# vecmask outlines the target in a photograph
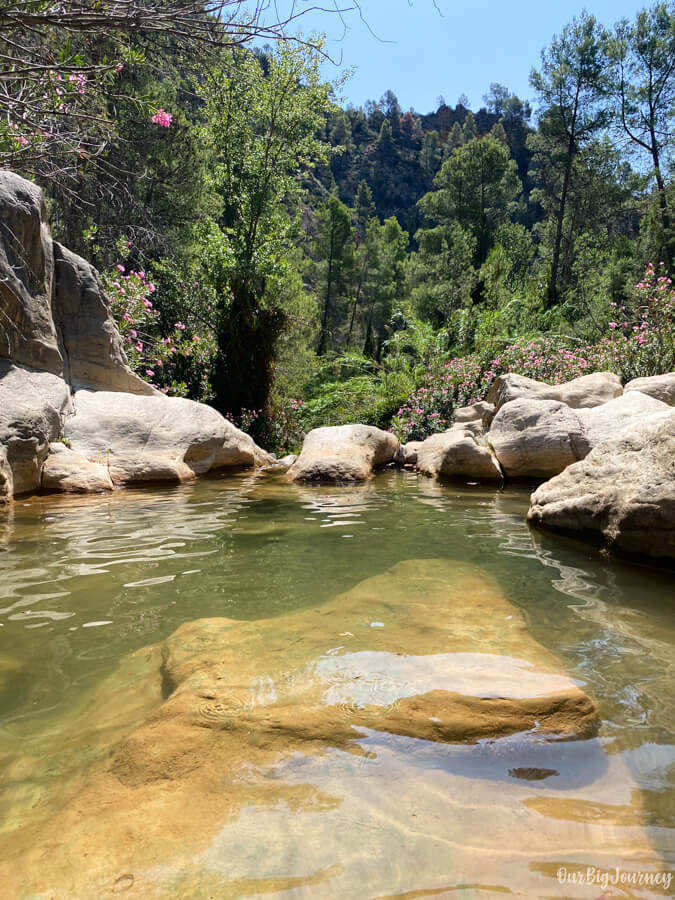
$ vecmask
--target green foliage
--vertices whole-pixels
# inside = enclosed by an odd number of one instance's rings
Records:
[[[319,55],[296,45],[282,43],[262,56],[238,48],[228,55],[226,68],[208,74],[196,88],[203,99],[207,122],[201,134],[214,159],[210,185],[221,201],[221,212],[202,242],[204,266],[217,297],[216,327],[218,350],[213,378],[216,407],[230,411],[264,408],[268,400],[278,340],[285,327],[284,285],[289,273],[288,246],[294,234],[294,222],[288,209],[300,199],[299,173],[328,159],[327,145],[316,136],[330,107],[330,85],[320,80]]]
[[[425,215],[434,222],[447,226],[456,223],[475,238],[475,260],[478,265],[485,261],[497,227],[506,220],[514,209],[513,202],[522,189],[515,164],[510,158],[508,146],[491,136],[469,140],[462,146],[456,149],[444,163],[439,173],[434,180],[434,189],[423,197],[419,205]]]

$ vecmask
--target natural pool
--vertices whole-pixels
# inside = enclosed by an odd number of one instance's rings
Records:
[[[524,523],[528,490],[446,485],[393,470],[358,488],[296,487],[279,477],[245,474],[205,479],[191,485],[92,497],[29,498],[0,513],[0,890],[2,898],[97,898],[119,893],[145,898],[288,898],[549,897],[661,897],[675,894],[675,784],[675,633],[672,576],[604,559],[595,551],[530,531]],[[533,732],[460,743],[438,738],[447,691],[492,697],[531,697],[540,678],[551,690],[577,684],[597,703],[602,724],[597,736],[585,740],[549,741]],[[635,885],[639,872],[659,883]],[[185,624],[216,617],[219,623]]]

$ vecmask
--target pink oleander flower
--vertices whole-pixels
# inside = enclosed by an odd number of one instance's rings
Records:
[[[121,264],[117,264],[115,268],[116,268],[116,270],[120,272],[124,272],[125,271],[125,267]]]
[[[167,112],[163,108],[159,108],[156,113],[152,116],[151,121],[159,126],[168,128],[172,122],[172,114]]]

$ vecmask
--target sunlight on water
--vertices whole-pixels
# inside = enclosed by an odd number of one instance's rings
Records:
[[[675,640],[671,575],[611,561],[582,546],[529,531],[524,521],[528,491],[445,485],[403,472],[387,472],[362,487],[298,487],[277,476],[222,476],[164,490],[120,491],[110,496],[29,498],[0,513],[0,876],[6,898],[94,898],[122,892],[145,898],[272,897],[296,898],[537,897],[596,898],[604,893],[600,882],[571,884],[558,871],[675,873]],[[596,738],[567,741],[538,738],[538,726],[490,740],[465,727],[478,728],[460,697],[510,704],[527,718],[521,699],[581,689],[597,703],[602,724]],[[675,891],[660,884],[609,887],[607,897],[664,897]]]

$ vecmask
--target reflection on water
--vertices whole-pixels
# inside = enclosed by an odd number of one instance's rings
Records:
[[[218,715],[199,732],[200,740],[239,717],[283,703],[290,722],[301,687],[317,680],[316,707],[349,708],[359,724],[347,746],[279,745],[275,732],[282,720],[259,721],[259,736],[215,735],[229,743],[193,775],[184,809],[193,844],[158,815],[158,831],[173,860],[147,858],[144,870],[121,871],[86,894],[87,900],[122,890],[145,897],[213,897],[365,898],[443,896],[599,897],[597,885],[560,885],[555,874],[560,866],[655,871],[675,869],[675,663],[671,576],[606,560],[594,551],[529,531],[524,522],[527,492],[445,485],[405,473],[385,473],[364,487],[331,488],[290,486],[282,477],[218,477],[162,491],[125,491],[102,497],[29,498],[0,513],[0,843],[4,853],[43,852],[66,885],[69,859],[62,861],[39,829],[55,815],[78,847],[95,838],[79,834],[72,798],[87,788],[87,773],[161,707],[163,686],[159,644],[185,622],[214,617],[241,622],[259,659],[279,659],[280,672],[240,664],[243,701],[236,711],[219,697],[201,701]],[[596,740],[549,743],[508,737],[465,745],[425,740],[366,725],[359,712],[439,690],[486,697],[535,696],[538,677],[544,692],[579,683],[598,702],[603,725]],[[482,646],[460,646],[456,623],[443,639],[425,591],[408,602],[359,587],[363,614],[354,618],[330,601],[406,560],[463,560],[487,572],[515,608],[512,613],[476,609],[474,626]],[[542,648],[536,673],[507,647],[522,623]],[[106,776],[102,820],[126,822],[122,781]],[[308,646],[294,624],[305,612],[321,616],[321,651]],[[621,887],[620,897],[668,897],[672,889]],[[21,884],[16,870],[8,897],[38,897],[36,884]],[[561,658],[566,675],[546,670],[545,648]],[[44,897],[81,896],[44,882]],[[135,799],[152,804],[164,789],[156,785]],[[410,635],[408,646],[388,644],[394,633]]]

